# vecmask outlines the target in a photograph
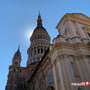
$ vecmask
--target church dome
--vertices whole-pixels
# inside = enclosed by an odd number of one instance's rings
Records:
[[[30,46],[27,51],[28,55],[28,58],[27,65],[31,65],[36,63],[40,61],[43,55],[44,55],[50,44],[50,37],[48,33],[45,28],[44,28],[42,24],[42,20],[40,14],[41,13],[39,13],[37,21],[37,25],[33,32],[31,37],[30,38],[31,45]]]
[[[45,28],[44,28],[42,24],[42,20],[39,12],[37,23],[37,26],[34,30],[31,37],[30,38],[31,43],[33,41],[33,37],[36,35],[41,34],[43,34],[47,36],[50,42],[50,37],[47,32]]]
[[[36,33],[41,32],[42,33],[46,33],[47,35],[47,33],[46,29],[42,26],[37,26],[34,31],[33,34]]]

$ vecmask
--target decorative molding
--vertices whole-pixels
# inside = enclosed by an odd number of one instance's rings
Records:
[[[83,26],[82,29],[85,30],[90,31],[90,28],[85,26]]]

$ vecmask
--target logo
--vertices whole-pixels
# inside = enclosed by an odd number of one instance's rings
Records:
[[[71,86],[89,86],[90,84],[89,82],[83,82],[79,83],[71,83]]]
[[[90,84],[89,82],[85,82],[85,86],[89,86]]]

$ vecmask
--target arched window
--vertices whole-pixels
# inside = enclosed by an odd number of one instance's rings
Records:
[[[39,47],[37,47],[38,53],[39,55],[40,52]]]
[[[44,54],[46,51],[46,47],[44,47]]]
[[[19,65],[18,64],[18,62],[15,62],[15,66]]]
[[[40,38],[39,34],[38,36],[38,40]]]
[[[42,35],[40,35],[40,39],[42,39]]]
[[[36,53],[36,47],[34,47],[34,56]]]
[[[43,53],[43,47],[41,47],[41,53]]]

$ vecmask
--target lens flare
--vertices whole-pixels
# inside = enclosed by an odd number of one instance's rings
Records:
[[[25,38],[29,40],[33,32],[34,28],[29,28],[25,30]]]

